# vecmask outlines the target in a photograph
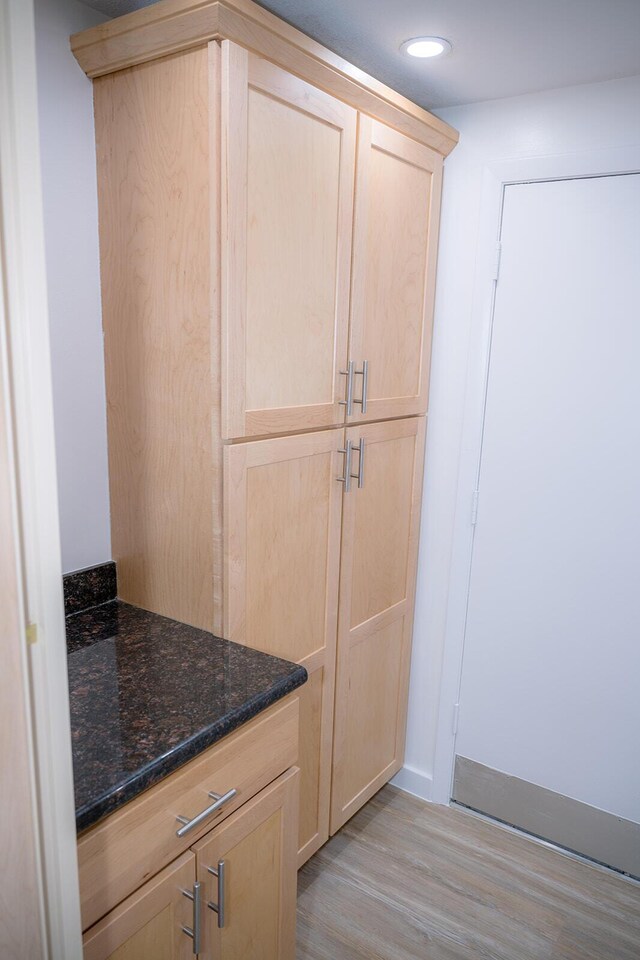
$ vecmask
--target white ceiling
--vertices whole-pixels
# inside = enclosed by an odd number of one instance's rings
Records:
[[[260,4],[355,64],[423,106],[431,109],[640,74],[640,0],[428,0],[267,0]],[[453,52],[445,58],[428,61],[411,60],[397,52],[402,40],[421,35],[443,36],[453,44]],[[155,0],[82,0],[90,6],[113,17],[150,4]]]

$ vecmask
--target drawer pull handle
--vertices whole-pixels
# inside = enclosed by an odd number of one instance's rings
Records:
[[[217,878],[218,898],[217,904],[210,901],[206,905],[217,914],[217,922],[218,928],[223,928],[225,923],[225,860],[218,860],[217,869],[212,867],[207,867],[208,872]]]
[[[191,819],[181,816],[176,818],[183,826],[176,831],[176,836],[180,838],[184,836],[189,832],[200,825],[204,821],[223,807],[227,803],[237,795],[237,788],[233,788],[223,795],[219,795],[210,791],[208,795],[215,801],[210,806]]]

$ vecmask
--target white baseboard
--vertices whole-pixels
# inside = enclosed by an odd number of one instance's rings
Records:
[[[410,766],[404,766],[391,781],[393,785],[404,791],[422,799],[430,802],[432,798],[432,792],[433,782],[432,777]]]

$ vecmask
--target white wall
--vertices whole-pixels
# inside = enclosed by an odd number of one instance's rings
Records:
[[[35,14],[47,279],[50,321],[54,407],[63,571],[67,572],[111,559],[104,372],[100,294],[97,213],[96,167],[93,122],[92,86],[69,50],[69,35],[104,21],[104,17],[75,0],[35,0]]]
[[[451,584],[464,582],[464,570],[457,569],[458,554],[452,555],[455,531],[467,525],[474,478],[465,472],[456,529],[456,510],[467,375],[477,369],[477,358],[469,355],[479,291],[474,289],[480,234],[488,228],[480,213],[483,183],[487,166],[498,161],[572,154],[586,154],[640,144],[640,77],[447,109],[437,113],[461,133],[460,143],[446,161],[426,458],[426,480],[421,533],[406,759],[406,766],[395,781],[420,795],[446,802],[449,794],[446,759],[441,756],[450,738],[459,675],[444,652],[458,643],[464,626],[464,590],[458,589],[449,606]]]

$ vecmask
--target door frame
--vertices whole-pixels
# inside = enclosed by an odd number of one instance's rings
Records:
[[[458,477],[443,647],[433,771],[432,801],[446,805],[450,802],[453,783],[458,712],[475,527],[473,522],[474,494],[478,490],[496,289],[499,266],[499,243],[506,186],[513,184],[640,173],[640,145],[626,147],[493,162],[483,167],[476,263],[474,276],[463,423],[459,451]]]
[[[31,777],[31,830],[37,852],[35,867],[38,905],[25,900],[23,906],[33,924],[40,922],[43,942],[39,957],[81,960],[82,951],[65,634],[55,454],[40,163],[33,3],[20,0],[0,0],[0,272],[2,300],[0,314],[0,356],[8,383],[1,398],[10,426],[8,461],[11,490],[12,527],[17,557],[13,562],[4,551],[3,561],[12,562],[17,584],[15,599],[18,629],[8,642],[20,644],[23,682],[16,686],[15,703],[25,719]],[[8,863],[4,882],[11,884],[15,881]]]

